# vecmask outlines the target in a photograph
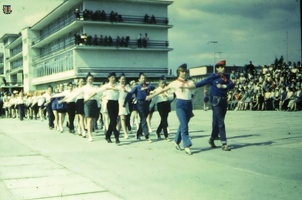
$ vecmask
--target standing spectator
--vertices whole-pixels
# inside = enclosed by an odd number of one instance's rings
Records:
[[[145,35],[143,39],[143,46],[145,49],[148,45],[149,38],[146,32]]]
[[[141,32],[138,37],[137,42],[138,48],[141,48],[142,47],[143,39]]]

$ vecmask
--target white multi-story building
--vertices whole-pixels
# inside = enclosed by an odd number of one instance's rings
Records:
[[[0,38],[0,42],[4,43],[4,75],[9,83],[19,84],[20,80],[25,92],[45,89],[50,84],[54,86],[59,83],[66,83],[80,77],[84,77],[90,72],[95,78],[96,82],[106,81],[108,72],[125,73],[128,78],[137,79],[139,72],[144,72],[151,80],[156,79],[162,75],[168,75],[168,52],[172,50],[169,46],[168,35],[168,29],[172,28],[168,19],[168,7],[173,1],[149,0],[67,0],[31,27],[24,28],[19,35],[6,34]],[[142,39],[139,43],[140,34]]]

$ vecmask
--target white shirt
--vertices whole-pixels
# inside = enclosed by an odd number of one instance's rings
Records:
[[[119,91],[117,90],[113,90],[113,88],[119,88],[117,84],[112,85],[111,83],[108,83],[104,85],[103,84],[102,89],[106,91],[104,93],[106,94],[105,98],[108,100],[115,100],[117,101],[119,97]],[[106,90],[107,89],[109,90]]]
[[[177,99],[187,100],[191,100],[192,99],[193,91],[195,90],[189,89],[185,89],[179,88],[184,84],[193,84],[193,81],[187,81],[187,83],[184,83],[178,80],[176,80],[172,82],[167,86],[172,89],[172,93],[174,92],[176,96]]]

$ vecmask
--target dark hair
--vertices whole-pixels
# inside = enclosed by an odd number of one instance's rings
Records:
[[[138,80],[142,75],[144,76],[146,75],[142,72],[140,72],[138,76]]]
[[[179,75],[179,73],[182,72],[187,71],[187,64],[185,63],[183,64],[178,67],[176,71],[177,75],[178,77]]]
[[[108,77],[108,78],[112,76],[116,77],[116,73],[114,72],[110,72],[107,77]]]
[[[89,72],[86,77],[86,81],[87,80],[89,76],[93,78],[93,75]]]
[[[122,73],[119,75],[119,80],[121,77],[125,77],[125,75],[126,74]]]

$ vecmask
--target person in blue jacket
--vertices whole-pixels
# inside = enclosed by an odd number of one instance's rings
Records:
[[[217,138],[219,134],[222,145],[222,150],[227,151],[232,150],[228,147],[227,142],[225,124],[224,122],[227,111],[227,93],[229,89],[233,89],[235,85],[230,79],[229,75],[224,73],[226,64],[226,60],[220,60],[215,66],[217,73],[214,73],[205,79],[198,82],[194,83],[194,85],[188,86],[186,87],[197,88],[207,85],[210,85],[210,101],[213,113],[212,118],[212,131],[211,136],[209,140],[209,144],[210,144],[212,148],[217,148],[214,142],[215,138]]]

